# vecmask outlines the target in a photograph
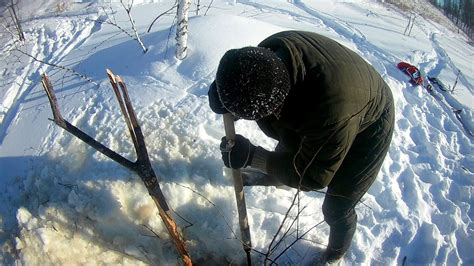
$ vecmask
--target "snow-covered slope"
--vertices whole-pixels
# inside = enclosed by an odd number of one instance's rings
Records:
[[[314,31],[336,39],[365,58],[379,71],[391,88],[396,100],[396,129],[390,150],[378,179],[358,207],[359,224],[352,246],[342,264],[460,264],[474,264],[473,196],[474,192],[473,117],[474,96],[473,53],[466,40],[437,23],[417,17],[411,36],[402,35],[409,18],[402,12],[373,2],[300,1],[296,4],[275,0],[235,1],[215,1],[204,17],[207,1],[199,16],[190,16],[189,56],[181,62],[174,58],[174,39],[168,39],[173,16],[163,16],[143,40],[149,51],[144,55],[137,43],[112,26],[93,22],[107,17],[105,11],[95,2],[71,4],[65,13],[47,12],[55,5],[49,0],[22,24],[28,40],[19,49],[42,61],[71,68],[95,82],[89,82],[67,71],[43,64],[15,50],[9,33],[1,31],[0,144],[0,264],[42,264],[176,264],[179,259],[144,185],[136,175],[90,148],[48,120],[52,115],[46,96],[40,84],[40,74],[46,72],[51,78],[65,118],[112,149],[134,161],[135,156],[128,132],[105,74],[106,67],[122,76],[127,84],[145,136],[153,167],[159,176],[162,189],[181,227],[192,257],[198,263],[216,265],[245,262],[245,256],[239,239],[235,201],[231,178],[222,165],[218,144],[224,131],[221,117],[211,112],[207,104],[207,88],[212,81],[220,58],[227,49],[256,44],[270,34],[287,29]],[[296,193],[294,189],[253,187],[245,189],[254,250],[253,261],[261,263],[269,245]],[[328,227],[323,223],[312,230],[276,261],[282,264],[310,264],[327,243]],[[423,88],[410,86],[406,76],[395,67],[402,60],[417,65],[427,73],[452,86],[460,73],[454,93],[436,90],[431,95]],[[298,235],[323,221],[321,209],[324,194],[311,192],[301,194],[300,208],[305,207],[298,221]],[[138,4],[131,10],[141,34],[153,19],[173,4],[157,1],[141,1],[158,3]],[[272,149],[276,143],[265,137],[253,122],[237,121],[236,130],[254,143]],[[117,20],[123,28],[129,28],[125,12],[115,5]],[[273,259],[296,238],[294,233],[273,253]]]

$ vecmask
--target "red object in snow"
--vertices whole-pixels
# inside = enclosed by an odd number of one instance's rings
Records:
[[[406,62],[402,62],[398,63],[397,67],[407,75],[410,77],[410,83],[412,83],[412,85],[423,85],[423,78],[418,68]]]

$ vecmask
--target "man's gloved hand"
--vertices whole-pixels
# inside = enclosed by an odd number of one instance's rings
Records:
[[[249,140],[241,135],[237,134],[235,141],[229,141],[224,137],[222,138],[220,146],[221,151],[222,155],[222,159],[225,165],[230,168],[236,169],[243,168],[249,165],[252,161],[253,156],[256,148]]]
[[[210,86],[208,93],[209,101],[209,105],[213,112],[217,113],[218,114],[222,114],[229,113],[229,112],[223,105],[219,98],[219,96],[217,90],[216,82],[214,81]]]

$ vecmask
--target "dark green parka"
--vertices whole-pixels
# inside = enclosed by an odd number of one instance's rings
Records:
[[[296,188],[300,183],[304,189],[318,189],[339,182],[334,176],[344,162],[352,159],[345,157],[359,133],[378,121],[387,106],[393,106],[390,89],[375,69],[356,53],[333,40],[316,33],[296,31],[288,31],[275,34],[262,41],[258,46],[269,48],[281,58],[287,67],[291,77],[291,89],[279,114],[266,117],[256,122],[266,135],[279,141],[276,151],[269,154],[266,170],[269,174],[283,177],[282,183]],[[370,157],[377,155],[366,154],[368,165],[375,159]],[[386,141],[390,142],[390,135]],[[359,167],[368,167],[361,164]],[[370,140],[366,141],[370,146]]]

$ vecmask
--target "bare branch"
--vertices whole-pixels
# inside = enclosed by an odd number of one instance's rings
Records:
[[[281,237],[279,241],[271,248],[271,251],[269,255],[270,256],[278,247],[285,239],[289,233],[295,222],[298,222],[299,217],[306,207],[306,206],[301,209],[302,210],[298,209],[298,212],[296,216],[293,220],[291,224],[290,224],[285,232]],[[297,225],[296,234],[297,232],[297,238],[299,234],[299,229]]]
[[[269,258],[269,257],[271,253],[273,244],[276,240],[281,231],[282,230],[285,223],[289,216],[289,214],[292,209],[295,205],[295,202],[297,198],[299,191],[299,189],[293,198],[292,202],[285,215],[285,216],[278,229],[269,245],[267,250],[266,257],[265,259]]]
[[[111,25],[115,27],[128,36],[137,42],[144,53],[145,53],[149,50],[145,46],[139,34],[134,21],[131,14],[131,10],[133,5],[133,1],[131,1],[127,7],[122,0],[120,2],[127,14],[131,25],[131,29],[133,33],[131,33],[125,29],[121,26],[120,26],[115,17],[115,11],[112,7],[110,1],[106,7],[102,6],[101,8],[103,13],[106,15],[107,19],[89,19],[92,21],[103,24],[107,24]]]
[[[127,123],[131,125],[130,129],[132,136],[135,135],[135,147],[137,155],[137,162],[132,162],[111,150],[65,120],[60,113],[56,98],[50,81],[46,74],[43,74],[43,86],[47,94],[52,110],[54,118],[54,122],[59,126],[85,142],[92,147],[103,154],[138,174],[144,183],[150,195],[158,208],[159,214],[163,221],[171,238],[172,239],[184,265],[192,265],[191,259],[188,253],[183,239],[178,226],[170,214],[170,209],[160,188],[155,172],[151,166],[143,136],[130,100],[125,83],[120,77],[116,76],[109,70],[108,75],[114,91],[119,93],[118,98],[122,111],[126,106],[126,111],[124,114]]]
[[[176,22],[177,17],[176,15],[173,19],[173,21],[170,28],[168,32],[168,35],[166,44],[165,48],[166,46],[166,52],[165,50],[164,58],[168,57],[167,56],[168,51],[169,41],[171,37],[173,27],[175,20]]]
[[[187,186],[179,184],[176,184],[179,186],[187,189],[205,200],[214,207],[216,208],[219,214],[222,218],[233,235],[234,235],[235,239],[239,239],[237,236],[237,235],[232,228],[231,224],[225,216],[221,209],[214,203],[206,197],[201,193]]]
[[[16,38],[13,36],[16,36],[12,31],[6,24],[3,23],[1,24],[3,28],[4,28],[6,32],[8,32],[13,40]],[[5,21],[6,23],[6,20],[7,19],[3,18]],[[18,40],[17,40],[13,42],[18,42]]]
[[[159,239],[160,239],[160,237],[154,230],[153,231],[151,227],[145,224],[142,224],[143,228],[144,227],[151,232],[154,236],[155,237]]]
[[[135,22],[131,15],[131,11],[133,6],[133,0],[130,2],[128,8],[127,8],[123,2],[123,0],[120,1],[126,12],[127,14],[133,31],[135,36],[133,39],[135,39],[140,45],[143,51],[143,53],[146,53],[148,49],[145,47],[140,37],[136,28]]]
[[[174,5],[171,8],[157,16],[152,22],[149,26],[147,30],[148,34],[151,30],[151,29],[156,21],[161,17],[165,15],[171,14],[171,12],[169,11],[171,11],[176,8],[177,8],[177,0],[176,0]]]
[[[183,228],[185,228],[185,229],[190,227],[194,225],[193,223],[186,219],[181,215],[179,213],[172,209],[173,213],[175,214],[181,219],[187,223],[189,224]]]
[[[73,69],[67,67],[42,60],[26,52],[25,52],[18,48],[15,48],[14,50],[40,63],[50,66],[54,68],[65,70],[65,71],[70,72],[74,75],[79,77],[97,86],[99,86],[99,84],[94,81],[90,78],[85,75],[82,74]]]
[[[204,16],[206,16],[208,12],[214,1],[215,0],[211,0],[211,1],[206,10]]]
[[[304,236],[309,233],[309,232],[323,223],[324,223],[324,220],[318,223],[310,228],[298,237],[289,245],[277,256],[274,259],[274,261],[276,261],[289,249],[296,243],[300,240],[303,239]]]
[[[110,20],[95,19],[91,19],[87,18],[86,20],[91,21],[102,24],[106,24],[111,25],[115,27],[128,36],[132,39],[135,39],[129,32],[115,22],[109,21]]]
[[[293,199],[291,204],[286,213],[285,216],[271,242],[265,255],[266,256],[265,261],[271,262],[271,264],[276,264],[276,261],[297,242],[300,240],[305,240],[304,238],[310,231],[324,222],[322,221],[303,233],[300,233],[299,220],[300,216],[307,207],[307,206],[301,207],[300,198],[300,189],[298,189]],[[289,236],[296,234],[295,240],[288,246],[278,255],[271,260],[270,259],[271,256],[277,249]],[[290,212],[297,205],[297,213],[295,217],[293,217],[291,223],[285,228],[287,228],[280,238],[279,235],[283,232],[283,228],[287,222],[287,220],[291,218]],[[321,191],[313,190],[315,192],[322,194],[351,199],[345,196]],[[373,209],[361,200],[358,201],[371,210]],[[296,228],[292,233],[291,231],[295,224],[296,222]]]

